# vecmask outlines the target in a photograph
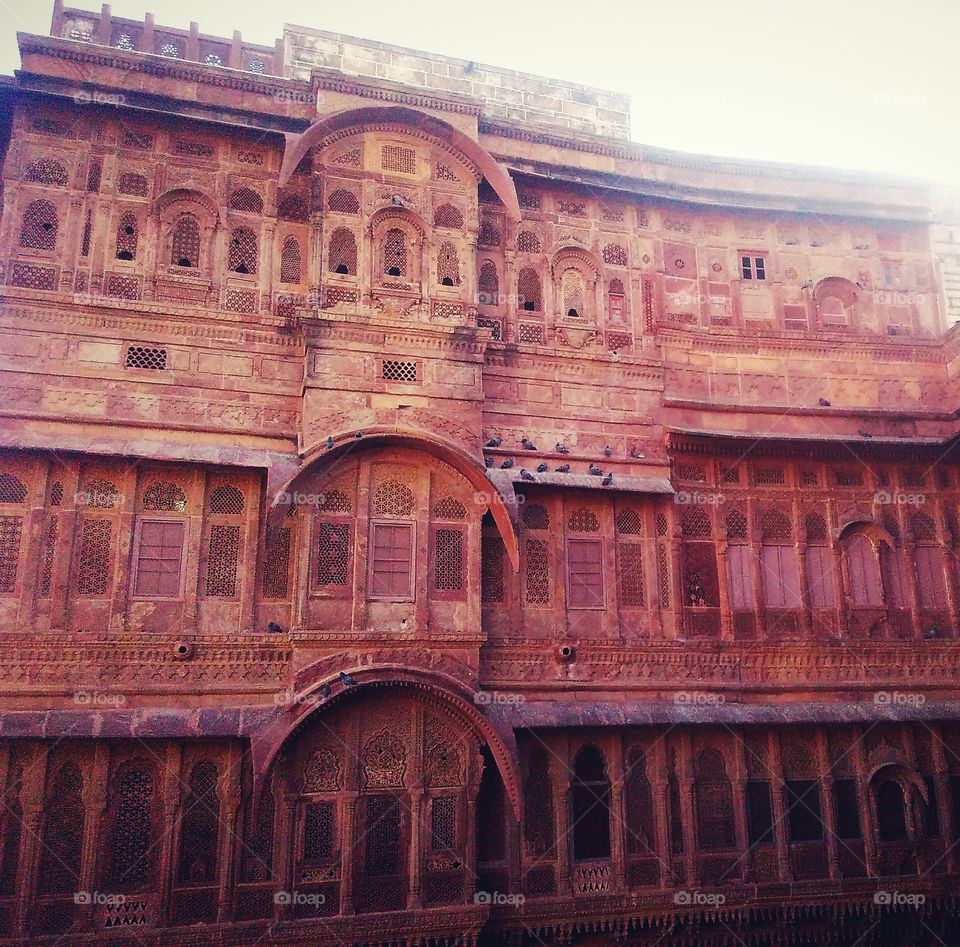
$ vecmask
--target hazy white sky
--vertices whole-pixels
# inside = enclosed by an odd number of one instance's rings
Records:
[[[271,44],[288,21],[626,92],[632,97],[633,139],[651,145],[700,152],[897,173],[960,185],[960,0],[740,0],[588,0],[485,0],[476,4],[453,0],[360,0],[319,2],[224,0],[190,3],[185,0],[113,0],[114,15],[140,19],[148,9],[160,24],[184,27],[197,18],[202,32],[228,36],[238,28],[249,41]],[[0,0],[0,72],[8,74],[19,66],[15,32],[48,33],[53,0]],[[81,0],[75,6],[98,9],[99,3]]]

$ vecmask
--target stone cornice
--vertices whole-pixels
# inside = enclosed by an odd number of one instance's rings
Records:
[[[476,116],[481,114],[481,105],[476,100],[461,96],[432,94],[420,91],[413,91],[408,87],[383,79],[372,80],[364,77],[347,75],[337,71],[313,66],[311,73],[311,85],[314,91],[324,91],[356,96],[394,104],[402,104],[420,108]]]

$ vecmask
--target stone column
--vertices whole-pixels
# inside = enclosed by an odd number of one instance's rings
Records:
[[[110,749],[106,742],[97,740],[89,770],[89,774],[84,780],[84,796],[85,816],[82,847],[80,876],[77,891],[92,892],[97,884],[97,875],[100,870],[98,859],[104,834],[108,829],[105,820],[109,799],[109,789],[108,782]],[[94,905],[91,903],[74,911],[74,920],[79,930],[92,930],[94,922]]]
[[[229,921],[233,915],[233,899],[235,872],[235,866],[241,827],[239,823],[240,803],[240,746],[233,742],[229,748],[225,764],[226,773],[221,814],[221,829],[219,834],[217,863],[219,868],[218,922]]]
[[[171,910],[171,896],[177,868],[177,852],[179,840],[178,818],[180,807],[180,797],[183,786],[181,773],[183,757],[182,746],[176,742],[171,742],[168,747],[162,775],[162,807],[161,846],[158,873],[159,878],[157,886],[159,898],[157,927],[161,927],[168,923]]]
[[[786,808],[784,800],[784,786],[778,734],[774,728],[768,732],[768,741],[774,826],[781,880],[787,882],[792,881],[792,860],[791,862]]]
[[[343,829],[341,835],[341,884],[340,913],[346,915],[352,915],[354,911],[353,901],[355,841],[359,836],[358,825],[358,807],[359,797],[356,792],[350,792],[344,806]]]
[[[410,841],[408,855],[408,884],[407,911],[417,911],[423,908],[421,886],[422,864],[422,845],[425,828],[425,812],[427,801],[422,786],[416,785],[409,790],[410,830]]]
[[[298,797],[295,793],[283,789],[278,807],[279,837],[274,851],[281,855],[275,870],[276,882],[275,892],[283,892],[288,896],[287,903],[279,903],[275,900],[274,917],[279,920],[290,920],[293,915],[292,898],[296,882],[294,876],[294,864],[296,841],[296,813]]]
[[[27,752],[23,773],[23,781],[20,796],[22,811],[20,830],[20,849],[15,882],[15,902],[14,929],[17,936],[22,938],[27,932],[30,910],[34,908],[34,898],[40,851],[40,835],[42,828],[43,804],[48,758],[46,747],[38,743],[31,743]]]
[[[833,797],[833,778],[830,766],[826,732],[821,727],[816,732],[817,757],[820,776],[818,780],[821,799],[822,819],[826,838],[830,879],[837,879],[841,876],[839,864],[837,830]]]

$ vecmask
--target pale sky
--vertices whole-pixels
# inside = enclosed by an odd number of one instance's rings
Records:
[[[185,0],[114,0],[113,15],[141,19],[148,9],[160,24],[185,28],[196,18],[202,32],[227,36],[239,28],[248,41],[270,44],[281,35],[284,23],[302,24],[623,92],[632,97],[632,137],[643,144],[703,153],[887,172],[960,185],[960,0],[740,0],[631,0],[484,0],[478,4],[454,0],[358,0],[327,2],[220,0],[190,3]],[[19,66],[15,32],[48,33],[53,0],[0,0],[0,73],[9,74]],[[75,6],[98,10],[100,4],[89,1]]]

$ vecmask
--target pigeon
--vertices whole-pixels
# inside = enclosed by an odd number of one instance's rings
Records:
[[[493,437],[487,441],[485,446],[489,448],[494,448],[499,446],[502,442],[502,438],[498,437]]]
[[[526,470],[521,468],[520,473],[521,479],[527,481],[535,481],[535,477],[530,473]]]
[[[609,457],[613,455],[613,450],[610,445],[606,445],[603,450],[604,456]]]
[[[277,622],[272,621],[269,622],[267,627],[269,632],[274,633],[282,633],[283,629]]]
[[[357,683],[355,679],[348,673],[341,671],[339,674],[339,678],[342,683],[346,686],[352,686]]]
[[[555,452],[563,454],[569,453],[569,449],[561,443],[557,442],[555,446]]]
[[[873,435],[869,432],[862,429],[858,430],[859,436],[866,438],[872,438]]]
[[[548,464],[545,462],[541,462],[536,469],[538,473],[543,473],[548,471]]]
[[[821,397],[818,402],[819,406],[823,407],[827,407],[831,406],[831,402],[827,399]]]
[[[521,440],[521,444],[525,449],[534,451],[537,450],[536,445],[532,443],[525,435]]]
[[[592,475],[602,475],[602,470],[598,467],[591,463],[588,468],[589,473]]]
[[[363,432],[359,431],[355,432],[354,437],[355,439],[359,439],[363,437]]]
[[[940,629],[937,627],[931,627],[923,634],[922,638],[925,640],[931,640],[936,638],[940,636]]]
[[[514,460],[509,458],[505,460],[500,465],[501,469],[508,469],[514,466]]]
[[[555,468],[555,472],[566,473],[570,471],[570,464],[563,464]]]
[[[320,694],[322,698],[327,699],[331,694],[331,686],[328,684],[324,684],[320,689]]]
[[[490,468],[493,466],[493,461],[490,457],[485,457],[484,460],[485,467]]]
[[[334,439],[331,435],[326,438],[326,447],[328,451],[334,447]]]
[[[612,483],[613,479],[613,473],[608,473],[601,482],[603,486],[608,486]]]
[[[630,455],[632,458],[639,459],[645,458],[645,454],[642,450],[641,452],[638,447],[635,446],[631,448]]]

